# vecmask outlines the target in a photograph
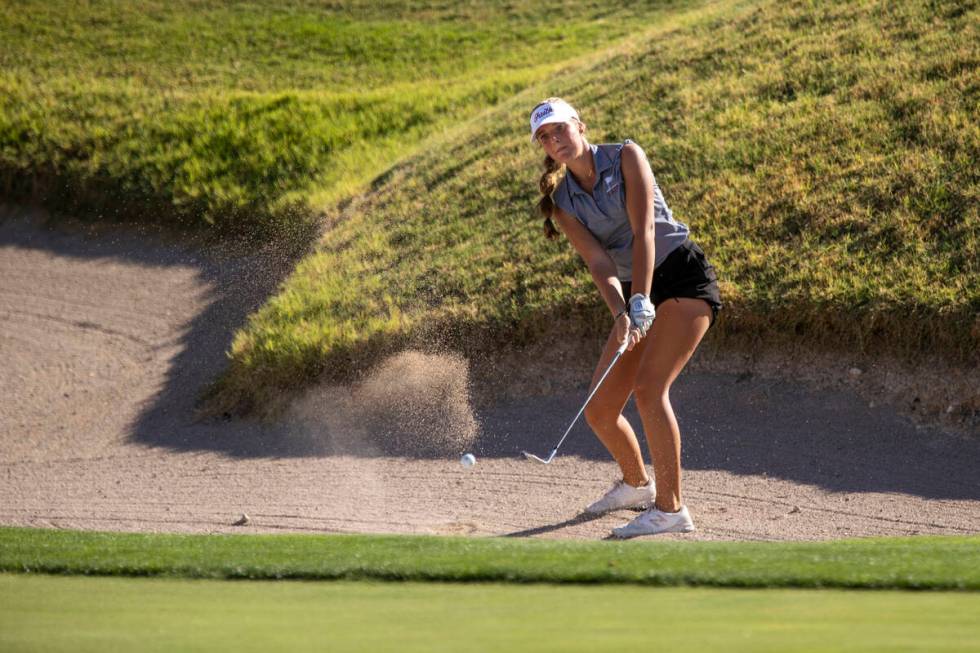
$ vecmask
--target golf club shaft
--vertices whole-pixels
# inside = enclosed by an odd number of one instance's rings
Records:
[[[595,394],[616,363],[626,350],[628,342],[628,338],[617,350],[612,360],[586,399],[582,406],[558,443],[552,451],[548,459],[549,463],[553,457]]]

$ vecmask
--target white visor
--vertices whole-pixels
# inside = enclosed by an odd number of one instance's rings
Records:
[[[570,120],[579,120],[579,116],[573,107],[563,100],[557,100],[550,102],[545,102],[535,107],[531,114],[530,121],[531,135],[530,139],[531,143],[535,143],[535,135],[538,129],[543,125],[551,123],[555,123],[566,122]]]

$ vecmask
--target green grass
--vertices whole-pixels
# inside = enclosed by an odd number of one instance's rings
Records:
[[[409,581],[556,583],[611,583],[745,587],[980,590],[980,537],[882,538],[799,543],[623,542],[552,541],[411,536],[199,535],[103,533],[5,528],[0,529],[0,571],[66,574],[144,576],[227,579],[299,579],[312,580],[367,579]]]
[[[480,585],[266,582],[235,582],[0,575],[0,647],[4,650],[98,651],[115,650],[165,651],[228,650],[242,651],[297,650],[363,651],[586,651],[635,649],[757,651],[970,651],[980,646],[980,635],[975,618],[980,608],[980,595],[956,593],[862,592],[798,590],[740,590],[672,588]]]
[[[980,59],[980,15],[974,2],[776,2],[760,0],[675,12],[650,23],[646,31],[524,91],[449,135],[427,141],[422,152],[401,162],[347,207],[313,254],[234,339],[229,370],[211,395],[213,408],[264,409],[274,400],[320,376],[341,380],[400,346],[436,341],[473,355],[532,341],[558,329],[564,338],[595,337],[608,329],[608,318],[585,270],[566,242],[546,243],[534,210],[540,153],[526,144],[526,112],[539,98],[557,93],[578,105],[595,143],[632,138],[644,146],[676,217],[688,223],[719,269],[726,308],[709,338],[715,342],[771,347],[784,342],[867,355],[893,354],[911,361],[929,353],[966,366],[977,364],[980,339],[980,126],[975,119],[980,105],[977,64]],[[980,410],[966,401],[960,410]]]
[[[628,32],[631,19],[657,13],[665,3],[636,3],[613,12],[606,3],[550,0],[529,11],[500,3],[409,2],[401,3],[293,1],[268,3],[110,1],[90,3],[0,0],[0,186],[4,198],[27,200],[78,215],[165,223],[189,231],[265,239],[305,233],[334,202],[347,198],[433,132],[480,111],[545,77],[564,62]]]
[[[398,536],[216,535],[131,534],[0,528],[0,573],[0,587],[0,647],[4,650],[213,650],[309,650],[547,650],[590,651],[655,643],[662,647],[757,651],[974,650],[980,639],[975,617],[980,604],[980,537],[885,538],[802,543],[594,542]],[[649,585],[706,585],[715,587],[653,587]],[[333,582],[255,582],[284,579]],[[896,589],[960,591],[903,592]]]

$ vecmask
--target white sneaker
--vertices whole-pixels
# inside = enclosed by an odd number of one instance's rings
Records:
[[[687,533],[695,531],[695,527],[686,506],[682,506],[679,512],[671,513],[663,512],[654,507],[644,512],[628,523],[612,530],[613,535],[619,538],[629,538],[638,536],[665,533]]]
[[[585,508],[585,512],[593,515],[602,514],[614,510],[626,508],[637,508],[644,509],[653,505],[656,495],[653,479],[650,479],[644,486],[634,487],[621,480],[616,482],[610,490],[601,498]]]

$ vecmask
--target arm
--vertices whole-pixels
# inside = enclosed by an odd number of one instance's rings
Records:
[[[625,184],[626,200],[626,208],[634,236],[632,255],[633,269],[632,289],[634,293],[640,293],[649,297],[652,289],[652,282],[655,260],[654,193],[654,181],[653,174],[644,152],[638,145],[631,143],[624,146],[621,155],[621,167]]]
[[[560,230],[564,233],[587,266],[595,284],[613,315],[617,315],[626,307],[615,264],[588,229],[572,216],[556,207],[553,216]]]

